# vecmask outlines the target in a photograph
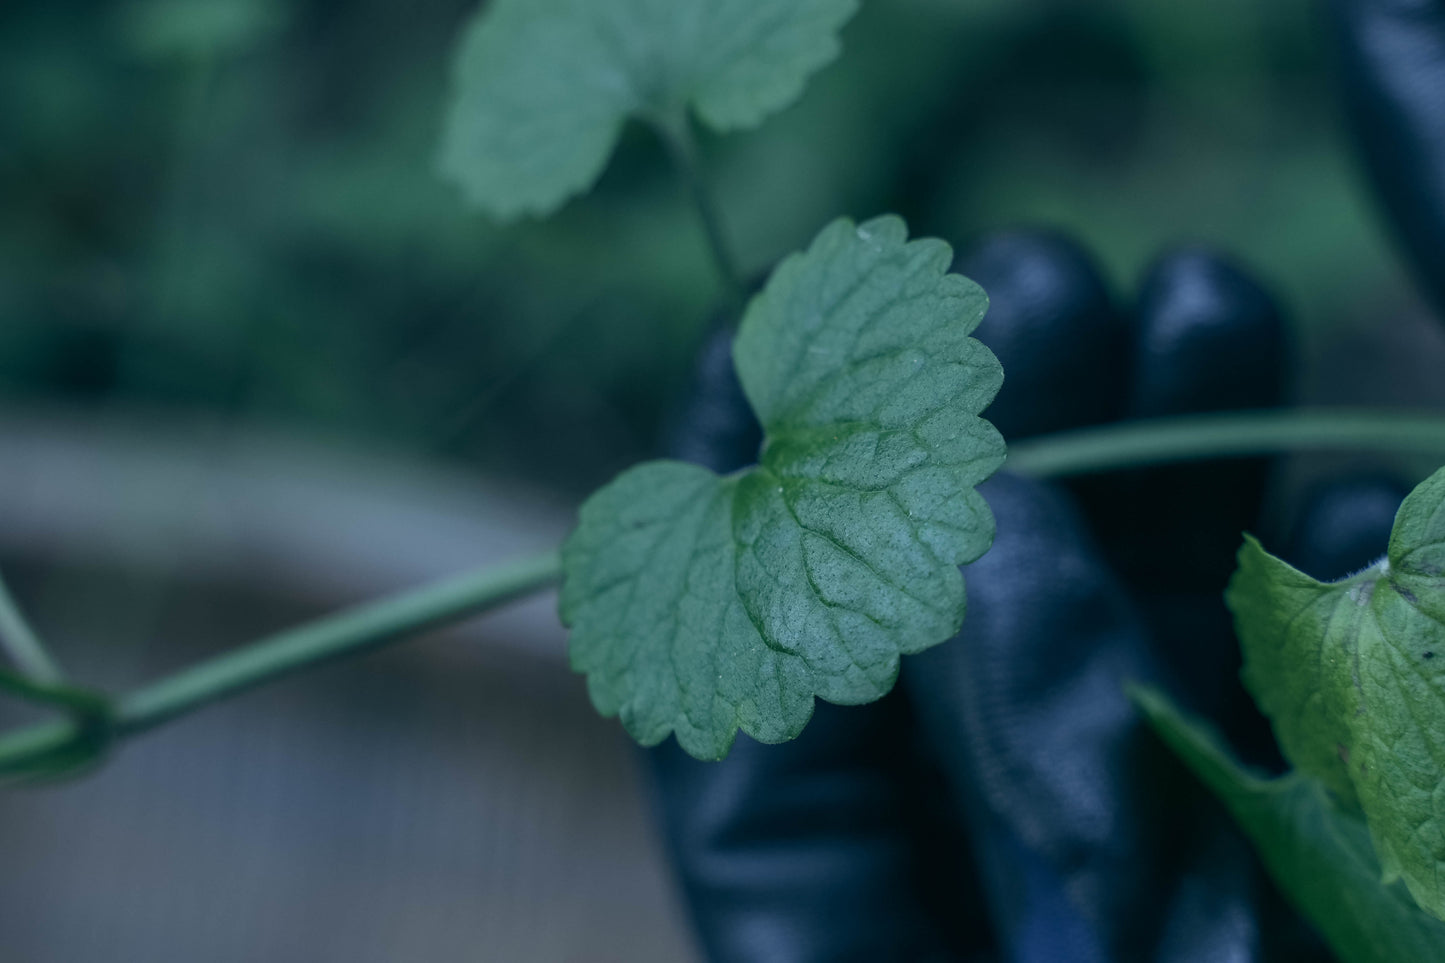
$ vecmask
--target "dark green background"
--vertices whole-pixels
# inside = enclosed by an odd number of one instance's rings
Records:
[[[76,405],[257,423],[447,460],[578,495],[650,450],[717,292],[698,232],[659,147],[645,130],[630,130],[598,190],[549,221],[497,228],[433,173],[454,37],[473,6],[461,0],[154,0],[110,4],[59,0],[0,8],[0,405]],[[845,56],[818,76],[800,103],[753,132],[703,143],[731,233],[748,266],[759,268],[804,243],[832,216],[899,211],[915,231],[962,243],[991,227],[1027,222],[1065,226],[1097,252],[1123,297],[1161,245],[1214,241],[1237,253],[1289,302],[1306,344],[1397,309],[1404,289],[1357,179],[1339,119],[1322,32],[1307,1],[1021,3],[1014,0],[874,0],[844,32]]]

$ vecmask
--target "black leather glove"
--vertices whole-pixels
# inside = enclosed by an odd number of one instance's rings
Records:
[[[1108,476],[1064,491],[1004,474],[984,487],[998,520],[998,537],[990,553],[966,570],[970,610],[960,639],[905,661],[898,691],[874,706],[841,709],[823,704],[800,740],[762,747],[742,736],[723,764],[697,763],[669,744],[650,753],[669,841],[707,951],[714,960],[874,960],[1167,961],[1319,959],[1319,945],[1261,916],[1256,870],[1243,843],[1157,749],[1122,695],[1123,680],[1162,681],[1226,727],[1259,763],[1271,761],[1273,742],[1237,681],[1238,653],[1220,597],[1241,529],[1252,526],[1263,482],[1262,464],[1238,461]],[[1261,288],[1220,257],[1192,250],[1165,257],[1150,273],[1131,319],[1115,311],[1095,270],[1074,244],[1046,233],[1016,233],[995,238],[962,259],[961,268],[993,291],[993,307],[978,333],[1002,358],[1009,380],[989,414],[1013,438],[1136,414],[1163,415],[1226,406],[1265,406],[1278,401],[1284,350],[1281,318]],[[1403,489],[1367,480],[1336,483],[1310,500],[1291,558],[1323,578],[1356,569],[1381,552]],[[727,472],[753,460],[760,436],[732,372],[727,331],[704,350],[696,394],[682,417],[674,447],[676,454]]]
[[[1258,959],[1251,864],[1244,846],[1218,822],[1200,827],[1176,772],[1133,713],[1121,687],[1125,679],[1162,681],[1172,663],[1188,664],[1201,711],[1219,711],[1238,662],[1219,598],[1240,529],[1251,526],[1262,483],[1261,466],[1237,463],[1158,478],[1134,477],[1081,486],[1076,499],[1054,488],[1004,474],[983,487],[999,523],[994,548],[965,571],[970,606],[962,638],[905,661],[896,693],[871,707],[822,706],[800,740],[771,748],[741,738],[724,764],[698,764],[670,745],[651,752],[670,841],[708,951],[715,960],[1001,959],[1039,961]],[[1015,233],[994,238],[962,258],[959,268],[990,291],[991,309],[977,333],[1004,362],[1007,383],[988,415],[1010,439],[1123,417],[1276,403],[1282,379],[1283,325],[1261,288],[1217,256],[1181,251],[1151,270],[1136,312],[1118,312],[1090,261],[1069,241],[1043,233]],[[727,472],[754,459],[759,441],[720,336],[705,350],[699,388],[675,447],[678,454]],[[1154,621],[1189,628],[1165,651],[1152,644]],[[1150,513],[1150,525],[1128,524],[1130,512]],[[1164,503],[1183,495],[1190,509],[1169,511]],[[1089,529],[1110,532],[1106,554]],[[1200,623],[1208,599],[1221,614]],[[1206,529],[1222,523],[1228,535],[1210,539]]]
[[[1445,4],[1437,0],[1328,0],[1327,6],[1336,45],[1342,95],[1366,169],[1405,258],[1439,318],[1445,318]]]
[[[715,961],[973,960],[1185,963],[1329,959],[1328,954],[1269,894],[1244,843],[1147,735],[1122,694],[1123,680],[1160,681],[1196,711],[1223,722],[1228,736],[1254,763],[1278,764],[1267,729],[1237,682],[1238,652],[1220,597],[1242,529],[1254,528],[1267,467],[1258,460],[1113,474],[1056,487],[1002,475],[983,487],[999,523],[995,547],[965,571],[970,606],[961,638],[904,661],[897,691],[873,706],[845,709],[822,704],[802,738],[783,746],[760,746],[743,736],[723,764],[696,763],[670,743],[648,753],[668,840],[705,949]],[[1122,418],[1278,404],[1287,352],[1280,314],[1265,292],[1225,258],[1200,250],[1174,253],[1155,263],[1130,311],[1118,310],[1086,256],[1066,239],[1033,231],[993,237],[961,258],[957,269],[983,284],[993,304],[978,334],[1002,359],[1008,380],[988,416],[1010,439]],[[1445,296],[1445,79],[1445,4],[1419,0],[1331,0],[1344,76],[1370,168],[1420,276],[1441,304]],[[1381,553],[1404,488],[1369,478],[1337,482],[1311,496],[1284,555],[1319,578],[1340,576]],[[725,472],[754,460],[759,437],[731,370],[726,335],[706,347],[695,396],[675,436],[674,453]]]

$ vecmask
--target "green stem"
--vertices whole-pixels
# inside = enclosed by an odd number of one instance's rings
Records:
[[[129,694],[118,701],[117,727],[123,734],[142,731],[197,708],[311,666],[366,651],[417,632],[480,613],[541,589],[561,577],[560,553],[551,550],[541,555],[475,572],[329,616],[271,636],[182,671]]]
[[[653,119],[653,125],[666,146],[679,175],[684,182],[699,218],[712,258],[733,307],[740,309],[744,299],[744,290],[737,260],[727,240],[718,208],[704,174],[690,119],[684,108]]]
[[[1151,420],[1081,429],[1014,443],[1010,446],[1006,469],[1036,477],[1061,477],[1178,462],[1311,450],[1370,451],[1445,456],[1445,415],[1420,412],[1343,408],[1339,409],[1250,411]]]
[[[281,633],[169,676],[113,701],[102,737],[136,734],[185,713],[275,679],[336,658],[356,654],[416,632],[488,610],[557,581],[561,573],[560,554],[554,551],[341,612]],[[1079,430],[1018,443],[1011,447],[1007,468],[1036,477],[1057,477],[1209,458],[1247,456],[1300,450],[1364,450],[1445,456],[1445,415],[1374,410],[1338,409],[1314,411],[1261,411],[1164,419]],[[79,719],[31,726],[0,738],[0,774],[19,772],[81,749],[98,738],[94,725]]]
[[[561,566],[559,552],[551,552],[463,576],[329,616],[277,634],[176,673],[116,699],[109,727],[115,736],[130,736],[219,700],[315,665],[360,653],[420,631],[484,612],[544,587],[560,578]],[[27,762],[60,752],[88,735],[83,726],[75,723],[50,723],[23,729],[0,740],[0,773],[21,770]]]
[[[42,767],[48,759],[52,759],[69,750],[80,750],[87,738],[86,728],[77,722],[49,722],[21,729],[0,739],[0,786],[5,785],[5,777],[30,772]]]
[[[20,610],[2,577],[0,577],[0,645],[16,667],[33,680],[44,683],[57,683],[63,679],[63,674]]]
[[[87,718],[109,717],[111,709],[108,698],[100,693],[64,684],[42,682],[30,677],[0,669],[0,690],[29,701],[48,706],[61,708]]]

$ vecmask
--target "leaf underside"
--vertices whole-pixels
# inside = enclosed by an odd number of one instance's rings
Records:
[[[1336,583],[1320,583],[1265,552],[1252,538],[1240,550],[1240,566],[1226,594],[1244,650],[1246,685],[1272,723],[1285,755],[1302,771],[1321,781],[1344,807],[1363,812],[1387,882],[1401,877],[1423,910],[1445,919],[1445,470],[1441,470],[1414,490],[1398,512],[1386,557],[1359,574]]]
[[[501,219],[549,213],[570,197],[591,187],[604,167],[628,117],[672,117],[689,105],[706,124],[719,131],[750,127],[796,100],[808,76],[838,55],[838,30],[857,10],[856,0],[515,0],[494,0],[484,5],[466,29],[454,68],[454,94],[441,147],[440,168],[478,206]]]
[[[933,239],[908,242],[903,221],[886,216],[860,225],[842,219],[825,228],[807,251],[785,260],[745,313],[733,350],[738,374],[766,435],[759,465],[726,478],[681,462],[650,462],[626,472],[587,501],[563,553],[562,620],[573,628],[569,650],[574,668],[587,674],[590,696],[603,715],[617,715],[634,738],[650,746],[674,731],[681,746],[697,758],[722,759],[740,729],[762,742],[795,738],[811,715],[814,696],[849,705],[878,699],[893,686],[901,654],[917,652],[956,634],[965,611],[960,565],[979,557],[993,541],[993,518],[975,486],[999,468],[1006,450],[997,431],[979,415],[1001,385],[1002,369],[989,350],[969,336],[986,310],[986,296],[972,281],[948,273],[949,246]]]
[[[1250,839],[1276,883],[1298,910],[1316,926],[1343,963],[1436,963],[1445,958],[1445,924],[1422,911],[1400,883],[1381,884],[1382,870],[1363,820],[1334,804],[1319,782],[1299,772],[1274,780],[1261,779],[1243,770],[1221,747],[1214,733],[1179,713],[1163,696],[1151,690],[1137,690],[1132,695],[1161,737],[1226,806]]]

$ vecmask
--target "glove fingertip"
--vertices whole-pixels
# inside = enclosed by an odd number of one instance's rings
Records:
[[[996,354],[1006,370],[1006,382],[986,415],[1007,438],[1019,438],[1111,420],[1119,415],[1123,404],[1124,366],[1128,357],[1127,326],[1117,313],[1101,274],[1084,249],[1067,236],[1041,229],[1017,229],[995,233],[961,253],[953,268],[981,285],[990,298],[990,309],[974,335]]]
[[[1273,297],[1254,278],[1223,255],[1203,247],[1180,248],[1158,258],[1146,273],[1141,285],[1135,334],[1136,376],[1130,408],[1135,417],[1159,417],[1187,413],[1275,406],[1284,394],[1288,348],[1287,324]]]

